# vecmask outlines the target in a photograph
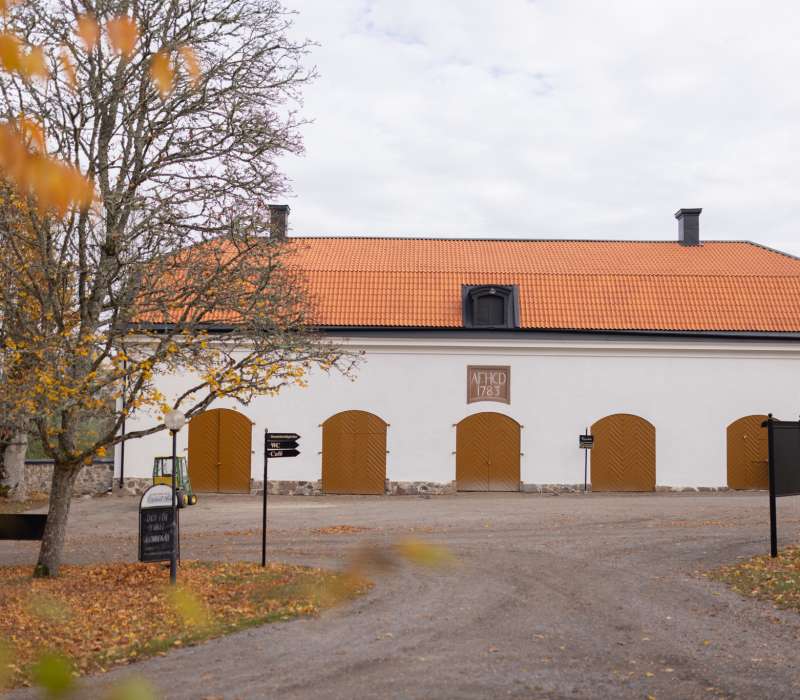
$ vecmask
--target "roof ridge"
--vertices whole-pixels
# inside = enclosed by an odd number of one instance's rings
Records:
[[[420,236],[358,235],[335,234],[311,235],[287,236],[287,242],[305,240],[366,240],[389,241],[425,241],[448,242],[495,242],[570,243],[587,243],[668,244],[682,245],[679,241],[671,239],[614,239],[592,238],[501,238],[467,237]],[[707,244],[745,244],[759,247],[791,257],[796,257],[787,253],[753,241],[742,239],[705,239],[699,244],[699,248]],[[682,246],[688,248],[693,246]]]
[[[719,278],[723,279],[754,278],[761,278],[765,279],[782,278],[792,279],[800,276],[800,270],[797,274],[779,273],[772,274],[758,273],[702,273],[622,272],[613,271],[591,272],[555,272],[527,271],[483,270],[479,271],[469,270],[447,269],[408,270],[357,268],[353,267],[345,268],[313,267],[304,265],[300,269],[305,272],[364,273],[403,275],[435,275],[448,274],[464,276],[502,275],[508,277],[512,277],[520,275],[546,277],[577,277],[581,278],[598,277],[667,278],[671,279],[682,278]]]

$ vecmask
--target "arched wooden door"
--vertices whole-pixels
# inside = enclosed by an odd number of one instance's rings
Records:
[[[322,472],[323,492],[333,494],[348,494],[381,495],[385,493],[387,424],[376,415],[361,410],[348,410],[332,416],[322,424]]]
[[[601,419],[592,426],[591,431],[594,437],[594,445],[591,451],[591,483],[592,491],[631,491],[638,492],[655,490],[656,478],[655,427],[643,418],[628,414],[614,414]]]
[[[493,412],[484,412],[465,417],[456,427],[456,472],[457,490],[462,491],[520,491],[520,426],[516,421],[502,414]]]
[[[214,409],[198,414],[189,421],[189,446],[188,467],[192,488],[199,492],[246,493],[250,492],[251,467],[252,423],[248,418],[237,411],[229,409]]]
[[[768,432],[761,424],[768,419],[766,415],[751,415],[736,420],[727,427],[727,483],[729,488],[738,490],[769,489],[768,460]]]

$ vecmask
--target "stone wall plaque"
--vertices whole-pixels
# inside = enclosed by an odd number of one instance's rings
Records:
[[[510,366],[467,366],[467,403],[482,401],[492,401],[510,404]]]

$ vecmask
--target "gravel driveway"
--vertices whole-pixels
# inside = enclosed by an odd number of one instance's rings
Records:
[[[169,698],[596,698],[800,698],[798,655],[800,616],[744,599],[696,573],[769,550],[767,494],[730,494],[565,495],[475,494],[440,497],[273,497],[270,502],[270,558],[333,567],[343,564],[349,551],[366,542],[387,542],[410,535],[448,546],[461,562],[454,569],[429,571],[408,566],[377,576],[375,589],[362,599],[324,614],[321,618],[270,625],[155,658],[89,681],[96,686],[86,696],[96,696],[109,680],[131,673],[143,674]],[[259,555],[260,501],[255,497],[205,496],[197,506],[183,512],[183,557],[256,559]],[[66,556],[70,562],[136,558],[136,499],[111,496],[74,502]],[[780,532],[785,543],[800,539],[800,499],[780,500]],[[0,543],[0,564],[33,562],[37,548],[32,543]],[[370,528],[358,534],[316,535],[312,529],[345,524]]]

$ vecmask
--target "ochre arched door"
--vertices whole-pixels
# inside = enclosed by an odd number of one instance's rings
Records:
[[[520,426],[516,421],[502,414],[493,412],[484,412],[465,417],[456,427],[456,472],[457,490],[462,491],[520,491]]]
[[[769,489],[768,462],[768,430],[761,424],[768,419],[766,415],[751,415],[736,420],[727,427],[727,483],[729,488],[738,490]]]
[[[213,409],[196,415],[189,422],[189,446],[188,467],[192,488],[199,492],[246,493],[250,492],[251,467],[252,423],[248,418],[237,411],[229,409]]]
[[[349,410],[337,414],[324,421],[322,428],[322,472],[323,492],[333,494],[350,494],[379,495],[385,493],[387,428],[387,423],[374,414],[358,410]]]
[[[655,427],[643,418],[629,414],[614,414],[601,419],[592,426],[591,432],[594,437],[594,443],[591,453],[591,483],[592,491],[655,491],[656,480]]]

